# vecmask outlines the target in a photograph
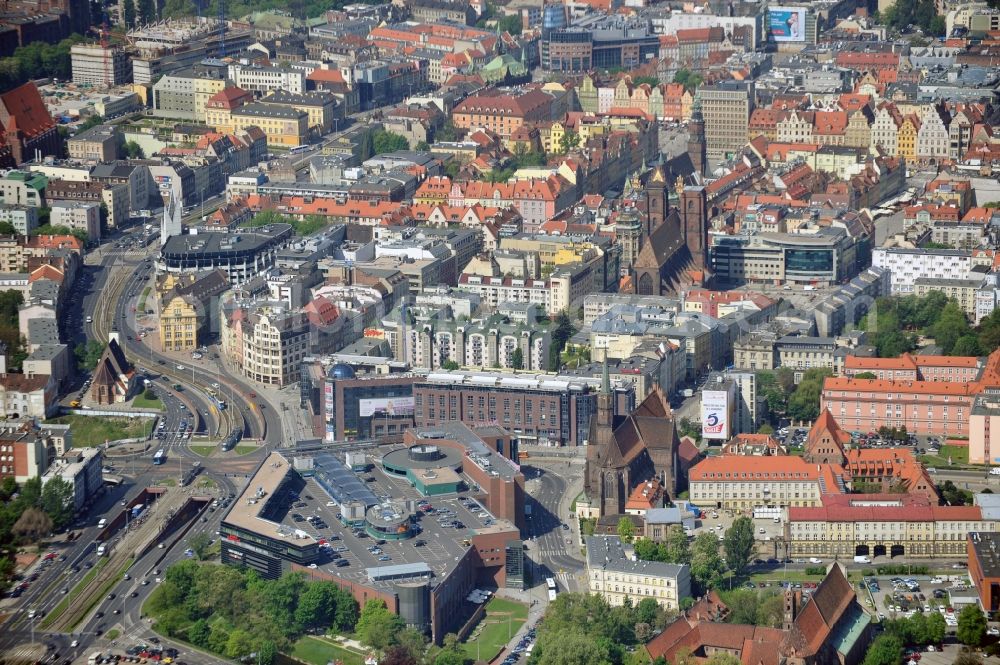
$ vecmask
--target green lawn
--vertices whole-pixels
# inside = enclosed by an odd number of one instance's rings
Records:
[[[238,455],[242,455],[250,453],[255,452],[259,447],[255,445],[236,445],[235,450]]]
[[[938,455],[924,455],[919,458],[926,466],[941,467],[949,467],[948,461],[950,457],[954,465],[967,465],[969,462],[969,451],[968,446],[942,445]]]
[[[141,295],[140,300],[138,307],[138,311],[144,314],[146,311],[146,302],[151,290],[151,287],[146,287],[143,291]]]
[[[67,424],[71,426],[73,443],[74,447],[91,447],[103,444],[107,441],[145,437],[152,431],[153,418],[67,415],[45,421],[46,423]]]
[[[205,489],[209,489],[217,487],[217,483],[211,478],[206,476],[202,476],[197,483],[197,487]]]
[[[217,447],[212,445],[189,445],[188,448],[193,452],[203,457],[208,457],[215,451]]]
[[[150,400],[145,398],[141,393],[132,401],[132,406],[136,408],[145,408],[158,410],[162,410],[163,406],[162,402],[158,397]]]
[[[342,660],[345,665],[363,665],[364,660],[362,655],[344,648],[326,639],[309,636],[304,636],[295,643],[291,655],[301,661],[315,665],[324,665],[336,659]]]
[[[114,640],[120,635],[120,631],[117,629],[111,629],[104,635],[104,639],[109,640]]]
[[[527,605],[495,597],[487,603],[485,616],[479,623],[463,646],[469,658],[490,661],[508,643],[510,639],[526,621],[528,610]]]

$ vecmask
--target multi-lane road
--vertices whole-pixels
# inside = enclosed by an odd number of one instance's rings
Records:
[[[545,577],[554,577],[562,590],[585,591],[584,585],[578,577],[585,565],[580,555],[578,525],[569,515],[573,492],[582,485],[582,460],[537,459],[532,456],[530,466],[524,467],[531,514],[527,521],[527,539],[529,552],[534,568],[532,577],[535,584],[544,582]]]

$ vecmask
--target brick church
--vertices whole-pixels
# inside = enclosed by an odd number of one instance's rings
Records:
[[[631,265],[622,262],[629,270],[629,279],[625,280],[622,291],[643,295],[666,295],[676,293],[692,284],[702,281],[707,260],[706,255],[708,216],[706,190],[700,186],[678,186],[678,206],[670,207],[670,176],[666,167],[659,165],[630,179],[626,187],[625,198],[634,205],[637,223],[616,226],[619,244],[637,248]]]
[[[588,442],[585,475],[585,499],[591,511],[603,519],[625,514],[625,506],[632,490],[648,481],[655,479],[671,498],[685,486],[689,462],[697,457],[697,451],[689,440],[679,440],[667,397],[658,386],[628,416],[614,416],[613,398],[607,367],[605,365],[601,392],[597,399],[597,414],[592,418]]]
[[[34,83],[29,82],[0,95],[0,168],[13,168],[24,162],[47,156],[62,156],[62,143],[55,123]]]

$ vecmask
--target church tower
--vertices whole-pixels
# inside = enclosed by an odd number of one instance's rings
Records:
[[[695,172],[704,175],[707,163],[707,150],[705,138],[705,123],[703,118],[700,91],[697,91],[692,104],[692,115],[688,125],[688,140],[687,151]]]
[[[632,268],[642,248],[643,226],[639,215],[634,209],[628,208],[620,211],[615,222],[615,236],[621,249],[620,264],[622,268]]]
[[[621,474],[612,463],[612,450],[615,444],[613,431],[614,419],[614,396],[611,390],[608,366],[605,358],[603,369],[601,388],[596,400],[596,413],[592,418],[586,454],[585,481],[585,492],[593,507],[597,508],[600,514],[617,514],[623,511],[616,509],[621,495]]]
[[[610,378],[606,355],[603,364],[601,390],[597,397],[597,444],[602,445],[607,445],[611,443],[611,435],[613,430],[614,408],[614,396],[610,387]]]
[[[706,264],[706,247],[708,219],[706,189],[702,186],[689,186],[684,188],[680,198],[680,212],[682,232],[685,242],[692,259],[692,269],[702,270]]]
[[[668,179],[663,165],[657,165],[652,171],[647,180],[645,188],[646,210],[648,221],[648,233],[664,222],[667,214],[668,202]]]

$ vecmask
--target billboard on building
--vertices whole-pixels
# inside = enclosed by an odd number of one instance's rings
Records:
[[[414,415],[414,398],[411,396],[407,397],[377,398],[359,400],[359,417],[368,417],[377,414],[383,414],[391,416],[408,415]]]
[[[730,402],[728,390],[707,390],[702,392],[702,436],[706,439],[728,440],[730,436]]]
[[[802,7],[771,7],[768,11],[768,27],[771,40],[775,42],[801,42],[805,40],[805,17],[806,9]]]

